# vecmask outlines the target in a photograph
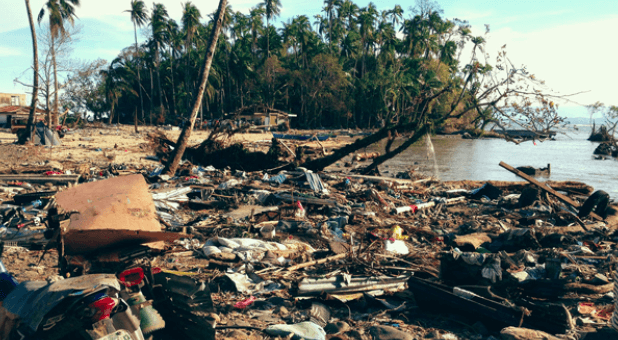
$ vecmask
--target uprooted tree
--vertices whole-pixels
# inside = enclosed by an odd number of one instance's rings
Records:
[[[616,128],[618,127],[618,106],[607,106],[600,102],[595,103],[586,106],[592,121],[593,117],[596,113],[601,113],[605,121],[597,130],[593,120],[593,125],[590,137],[587,139],[591,141],[610,142],[616,146],[616,140],[614,136]]]

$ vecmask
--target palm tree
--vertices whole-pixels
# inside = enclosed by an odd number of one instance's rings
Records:
[[[311,25],[309,19],[306,15],[301,15],[292,20],[295,26],[296,40],[300,46],[300,54],[302,58],[303,63],[303,67],[307,68],[307,63],[308,53],[307,49],[311,33]]]
[[[146,4],[141,0],[131,0],[131,9],[124,11],[130,13],[131,20],[134,26],[135,48],[135,57],[138,64],[137,71],[137,76],[138,82],[140,103],[141,115],[141,119],[144,120],[143,98],[142,93],[142,86],[140,72],[139,73],[140,66],[138,54],[139,54],[139,50],[137,38],[137,27],[142,27],[146,22],[148,18]]]
[[[375,6],[371,1],[367,7],[362,9],[359,17],[360,31],[361,41],[363,48],[362,61],[361,74],[361,78],[363,78],[365,71],[365,59],[370,47],[373,43],[374,35],[374,25],[377,13]]]
[[[249,18],[249,22],[248,22],[250,29],[252,37],[252,52],[257,55],[257,44],[258,34],[263,24],[262,17],[264,14],[264,7],[257,7],[250,10]]]
[[[197,34],[200,23],[201,12],[189,1],[184,4],[183,13],[181,20],[183,28],[185,32],[185,48],[186,64],[184,78],[185,76],[185,81],[186,101],[185,106],[189,107],[191,99],[193,95],[193,85],[190,78],[191,60],[191,52],[193,48],[193,37]]]
[[[268,28],[270,19],[278,17],[280,13],[281,4],[280,0],[265,0],[262,4],[264,8],[267,21],[267,28],[266,32],[268,32]],[[270,55],[269,42],[269,38],[270,34],[267,34],[267,52],[264,58],[268,58]]]
[[[392,21],[392,24],[395,25],[399,24],[401,21],[403,16],[403,12],[404,12],[400,5],[395,5],[395,7],[391,10],[386,11],[386,17],[390,17]]]
[[[169,57],[170,65],[170,77],[172,96],[172,102],[170,107],[172,116],[176,117],[176,99],[174,75],[174,61],[176,56],[180,50],[180,46],[182,46],[182,40],[179,28],[177,23],[173,19],[169,19],[167,23],[167,42],[169,47],[170,59]]]
[[[332,54],[333,40],[333,16],[335,11],[335,7],[340,5],[341,4],[341,0],[324,0],[325,7],[324,10],[325,10],[328,17],[329,35],[329,49]]]
[[[327,20],[323,18],[321,14],[317,14],[313,16],[315,20],[314,23],[316,31],[320,37],[321,38],[325,37],[324,36],[324,32],[326,31],[326,27],[329,26]],[[330,40],[330,35],[329,38]]]
[[[119,97],[121,96],[121,92],[115,78],[115,73],[112,62],[109,69],[100,71],[103,79],[103,83],[104,95],[110,108],[110,113],[108,119],[108,124],[112,124],[115,108],[118,102]]]
[[[185,44],[185,53],[188,54],[192,47],[193,38],[197,31],[198,27],[200,23],[201,14],[199,10],[189,1],[184,4],[183,15],[181,20],[186,37]]]
[[[339,20],[345,20],[348,31],[356,30],[355,20],[358,15],[359,11],[359,7],[354,3],[350,0],[344,0],[343,2],[339,3],[337,11]]]
[[[248,18],[241,12],[235,12],[234,14],[233,23],[231,31],[231,39],[238,40],[245,37],[248,32],[250,31],[249,26]]]
[[[64,22],[67,21],[72,25],[74,24],[75,12],[74,6],[80,6],[80,0],[47,0],[43,7],[39,13],[38,18],[39,24],[45,16],[45,7],[48,11],[51,37],[51,51],[54,79],[54,107],[52,117],[48,122],[49,127],[58,125],[58,108],[59,102],[58,97],[59,87],[58,89],[57,68],[54,41],[60,35],[65,36],[67,33],[64,27]]]
[[[31,33],[33,46],[33,89],[31,105],[27,125],[26,132],[19,136],[19,143],[24,144],[30,140],[32,140],[32,137],[34,129],[34,124],[35,112],[37,104],[38,94],[38,82],[39,78],[38,73],[38,50],[36,34],[33,17],[32,16],[31,9],[29,4],[29,0],[25,0]]]
[[[154,4],[153,11],[151,17],[152,37],[154,45],[155,69],[157,77],[157,83],[159,98],[159,119],[160,121],[164,119],[165,115],[163,104],[163,97],[160,76],[160,52],[161,46],[166,42],[167,28],[167,24],[168,14],[166,8],[161,4]]]

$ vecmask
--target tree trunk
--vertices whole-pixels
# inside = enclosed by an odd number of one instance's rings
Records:
[[[173,47],[170,46],[170,63],[172,92],[172,101],[170,106],[170,110],[172,117],[176,117],[177,116],[176,111],[175,92],[174,71],[174,65],[173,67],[174,62]]]
[[[137,106],[135,109],[134,117],[134,121],[135,133],[139,133],[138,128],[138,121]]]
[[[139,50],[136,31],[136,24],[134,21],[134,28],[135,46],[136,50],[135,51],[135,58],[137,62],[137,66],[138,84],[140,101],[141,117],[142,121],[144,121],[143,97],[142,92],[142,86],[140,72],[140,67]],[[136,129],[137,131],[137,126]]]
[[[178,146],[174,150],[168,163],[165,168],[164,173],[171,175],[175,174],[176,171],[186,148],[193,129],[208,80],[208,77],[216,47],[219,34],[222,26],[222,22],[228,0],[220,0],[214,25],[206,54],[205,61],[200,73],[200,85],[197,91],[191,113],[189,124],[185,125],[180,135],[176,144]]]
[[[111,104],[110,113],[108,121],[108,125],[111,125],[113,123],[114,111],[114,106],[113,101]]]
[[[39,78],[38,71],[38,50],[36,34],[34,23],[29,3],[29,0],[25,0],[31,33],[33,46],[33,89],[31,105],[27,125],[26,132],[19,136],[19,144],[24,144],[33,140],[34,125],[35,115],[38,98],[38,83]]]
[[[152,68],[149,68],[150,78],[150,100],[149,117],[151,127],[153,124],[153,116],[152,118],[153,112],[153,106],[154,90],[153,77]]]
[[[50,99],[50,91],[49,78],[47,78],[47,80],[45,83],[46,92],[45,96],[46,100],[46,113],[47,125],[50,126],[51,124],[51,118]]]
[[[270,37],[269,30],[269,18],[267,17],[266,35],[267,39],[267,52],[265,56],[265,60],[268,59],[270,51],[269,48],[269,35]]]
[[[192,43],[187,38],[186,47],[185,45],[186,62],[185,73],[184,77],[185,83],[185,91],[190,94],[194,93],[193,92],[193,88],[192,83],[190,80],[191,51],[192,47]],[[186,96],[185,103],[185,110],[181,116],[184,118],[189,107],[191,99],[190,96]]]
[[[162,91],[160,77],[160,58],[159,49],[160,45],[157,41],[157,44],[155,54],[156,71],[157,79],[157,83],[159,98],[159,116],[157,120],[157,123],[164,123],[165,112],[164,108]]]
[[[53,109],[48,111],[48,127],[51,128],[54,123],[54,119],[53,119],[55,111],[57,111],[57,77],[56,79],[57,71],[56,65],[55,46],[55,39],[51,30],[50,26],[51,48],[51,52],[52,62],[54,81],[54,96]],[[49,91],[48,94],[49,97]]]

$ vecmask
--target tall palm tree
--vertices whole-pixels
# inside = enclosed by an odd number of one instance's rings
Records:
[[[359,13],[359,7],[354,3],[350,0],[345,0],[339,4],[337,10],[339,20],[346,21],[346,26],[348,31],[356,30],[355,20]]]
[[[295,27],[296,25],[295,31],[297,35],[296,40],[300,46],[300,54],[302,58],[303,63],[303,67],[307,68],[308,58],[308,53],[307,49],[311,33],[311,25],[309,19],[306,15],[300,15],[293,20]]]
[[[233,23],[231,31],[231,39],[238,40],[246,36],[250,30],[249,27],[248,17],[241,12],[235,12],[234,14]]]
[[[167,43],[169,47],[170,59],[169,57],[170,65],[170,71],[172,99],[171,107],[170,107],[172,116],[176,116],[176,95],[175,91],[174,70],[174,62],[176,57],[179,53],[182,45],[182,40],[179,28],[177,23],[173,19],[169,19],[167,23]]]
[[[395,5],[393,9],[391,10],[386,11],[386,15],[391,18],[393,25],[396,25],[400,23],[402,19],[404,11],[400,5]]]
[[[45,8],[47,8],[49,19],[51,38],[51,51],[54,79],[54,106],[51,121],[48,122],[49,127],[58,125],[58,108],[59,104],[58,95],[59,90],[58,86],[56,57],[54,41],[61,35],[66,36],[67,32],[64,26],[64,22],[67,21],[72,25],[74,24],[75,12],[75,6],[80,6],[80,0],[47,0],[39,13],[38,18],[39,24],[45,16]]]
[[[368,6],[362,9],[359,17],[360,31],[361,42],[363,47],[362,61],[361,74],[361,78],[363,78],[365,71],[365,59],[371,45],[372,45],[374,37],[374,25],[377,13],[375,6],[370,2]]]
[[[35,110],[36,110],[38,95],[38,50],[36,34],[34,23],[31,10],[29,3],[29,0],[25,0],[26,7],[30,26],[33,46],[33,89],[31,105],[27,124],[26,133],[19,136],[19,143],[24,144],[30,140],[31,142],[34,129]]]
[[[159,119],[160,121],[164,119],[165,115],[163,104],[163,98],[160,75],[160,52],[161,46],[166,42],[168,13],[164,5],[160,4],[154,4],[154,5],[151,17],[152,39],[154,44],[155,70],[157,77],[157,83],[159,99]]]
[[[324,0],[325,7],[324,8],[328,17],[329,35],[329,50],[332,54],[333,42],[333,16],[335,12],[335,7],[340,5],[341,4],[341,0]]]
[[[258,32],[260,31],[263,24],[262,17],[265,11],[262,6],[255,8],[251,8],[249,16],[249,22],[248,22],[250,29],[252,37],[252,52],[257,55],[257,48]]]
[[[188,54],[192,47],[193,38],[197,31],[198,27],[200,23],[201,14],[199,10],[188,0],[184,5],[182,18],[181,19],[182,25],[185,32],[186,37],[185,42],[185,53]]]
[[[137,38],[137,27],[141,27],[145,24],[148,19],[147,10],[145,3],[141,0],[131,0],[131,9],[124,11],[130,13],[131,20],[134,26],[135,48],[135,58],[138,64],[137,71],[137,77],[138,81],[141,115],[142,122],[144,119],[143,99],[142,92],[142,88],[140,72],[139,71],[140,65],[138,54],[139,56],[139,50]]]
[[[269,32],[268,29],[270,19],[278,17],[280,13],[281,4],[280,0],[265,0],[262,4],[264,8],[267,21],[267,28],[266,32]],[[270,55],[269,42],[269,38],[270,34],[267,34],[267,52],[264,58],[268,58]]]
[[[185,54],[186,64],[184,76],[186,96],[186,107],[189,107],[191,99],[193,95],[193,84],[190,78],[191,60],[191,54],[193,47],[193,37],[197,34],[200,23],[201,13],[189,0],[184,5],[181,21],[185,34]]]

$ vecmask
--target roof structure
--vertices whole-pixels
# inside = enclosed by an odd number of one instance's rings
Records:
[[[0,114],[5,113],[18,113],[20,112],[29,113],[31,107],[27,106],[2,106],[4,107],[0,107]],[[39,109],[37,107],[36,112],[39,113],[45,113],[45,110]]]
[[[237,116],[235,115],[244,116],[249,116],[258,115],[258,116],[265,115],[267,111],[269,114],[287,117],[289,114],[286,112],[277,109],[271,108],[263,104],[252,104],[254,105],[245,106],[228,115]]]

